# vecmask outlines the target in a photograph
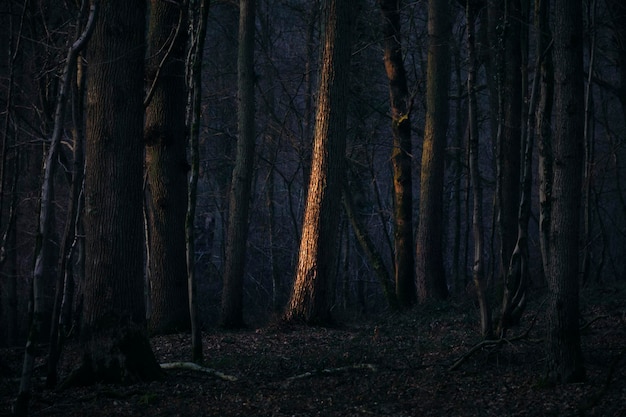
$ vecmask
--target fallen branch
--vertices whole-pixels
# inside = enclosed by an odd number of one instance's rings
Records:
[[[217,377],[224,380],[233,382],[238,380],[238,378],[234,376],[225,374],[212,368],[204,367],[192,362],[172,362],[170,363],[164,363],[160,364],[161,369],[169,370],[170,369],[179,369],[195,371],[206,373]]]
[[[329,375],[352,370],[359,370],[366,369],[375,372],[377,371],[376,365],[364,363],[362,364],[357,364],[345,366],[334,368],[330,368],[318,370],[311,371],[307,372],[287,378],[283,384],[284,387],[288,386],[292,381],[316,376]]]

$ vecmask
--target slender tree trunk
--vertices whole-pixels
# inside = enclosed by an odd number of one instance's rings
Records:
[[[312,323],[325,323],[331,320],[331,308],[334,297],[334,285],[337,261],[337,235],[343,171],[344,164],[348,83],[351,43],[352,9],[354,5],[342,0],[326,0],[324,4],[325,33],[314,139],[312,166],[304,217],[297,270],[293,289],[285,317],[286,321]]]
[[[502,134],[498,139],[497,150],[498,177],[497,186],[497,218],[500,241],[500,285],[504,280],[504,276],[507,272],[509,263],[517,240],[519,199],[520,195],[520,183],[522,116],[523,91],[521,38],[522,34],[521,6],[520,0],[504,0],[503,31],[504,54],[502,91],[500,92],[503,106],[502,123]]]
[[[469,164],[473,198],[472,226],[474,245],[473,272],[473,279],[479,304],[481,321],[481,332],[483,337],[488,338],[492,337],[492,326],[491,313],[486,293],[486,286],[484,268],[484,236],[482,200],[482,185],[479,164],[479,144],[478,121],[476,91],[476,84],[475,29],[475,10],[471,0],[467,0],[466,10],[468,57],[469,61],[468,76],[469,116],[468,115],[469,133],[468,145],[469,151]]]
[[[144,123],[143,86],[145,43],[146,2],[115,0],[101,3],[100,11],[88,52],[89,72],[87,115],[86,170],[85,183],[85,219],[86,263],[81,338],[83,358],[80,368],[63,385],[91,383],[95,381],[114,382],[129,382],[160,378],[161,372],[148,340],[146,328],[143,271],[143,175],[143,131]]]
[[[389,307],[393,310],[398,310],[398,305],[392,279],[384,263],[382,256],[377,250],[366,228],[359,219],[354,206],[355,204],[348,182],[344,181],[342,192],[343,200],[343,205],[357,240],[370,263],[381,285],[382,290]]]
[[[411,156],[412,152],[410,115],[412,102],[408,92],[406,74],[402,54],[400,22],[400,1],[394,0],[379,0],[383,22],[382,26],[385,68],[389,82],[389,88],[392,122],[393,149],[391,158],[393,171],[394,235],[396,297],[401,308],[407,308],[416,302],[415,266],[413,240],[413,225]]]
[[[203,357],[201,331],[198,316],[196,282],[195,249],[195,240],[194,227],[197,197],[197,188],[199,173],[199,135],[201,116],[202,78],[202,61],[206,34],[209,5],[209,0],[194,0],[189,3],[191,22],[189,27],[190,51],[189,60],[186,65],[188,81],[187,128],[189,136],[190,160],[191,164],[185,225],[188,301],[191,329],[192,355],[192,361],[201,364]]]
[[[418,295],[421,302],[431,298],[443,299],[447,297],[448,291],[443,259],[443,232],[444,210],[443,200],[449,105],[448,97],[450,74],[450,58],[449,47],[450,37],[449,8],[448,0],[429,0],[428,30],[429,34],[427,81],[426,92],[426,115],[424,141],[422,152],[419,223],[416,244],[416,262]]]
[[[255,132],[254,61],[255,17],[255,0],[240,0],[238,69],[238,133],[236,161],[232,176],[229,200],[229,213],[227,234],[220,323],[222,327],[231,328],[244,327],[243,310],[243,285],[245,268],[249,210],[254,163]]]
[[[527,288],[529,280],[528,227],[528,223],[530,216],[532,180],[532,165],[534,141],[536,130],[536,114],[542,65],[549,51],[547,41],[544,32],[547,27],[547,12],[544,8],[545,1],[539,0],[535,2],[535,11],[534,20],[537,37],[535,55],[536,59],[535,68],[528,109],[526,113],[527,120],[525,129],[522,133],[522,143],[524,150],[522,164],[521,191],[518,212],[518,228],[516,245],[510,258],[504,279],[502,308],[497,333],[503,337],[505,332],[509,327],[518,323],[526,303]]]
[[[555,84],[555,113],[553,151],[554,160],[552,190],[552,213],[549,233],[550,263],[547,273],[549,293],[548,312],[548,331],[547,344],[548,348],[547,377],[550,382],[563,383],[579,381],[585,378],[580,342],[579,321],[579,262],[580,215],[583,157],[584,99],[583,57],[582,4],[576,0],[554,0],[554,17],[553,28],[554,42],[553,53]]]
[[[150,0],[150,23],[147,38],[148,51],[147,70],[148,94],[144,102],[146,106],[146,117],[144,135],[146,150],[146,171],[148,187],[147,216],[149,231],[148,248],[150,256],[148,262],[148,277],[150,284],[150,307],[149,330],[153,333],[169,333],[189,329],[189,321],[187,293],[187,267],[185,257],[185,231],[184,227],[187,199],[187,178],[188,164],[186,158],[185,109],[186,98],[185,87],[185,65],[187,22],[187,11],[185,7],[160,0]]]
[[[57,271],[56,288],[50,332],[50,340],[48,354],[48,370],[46,384],[49,388],[57,385],[57,363],[64,343],[68,314],[62,314],[64,299],[66,303],[65,308],[68,308],[67,303],[72,304],[74,281],[72,262],[78,229],[78,224],[81,220],[81,197],[83,192],[84,178],[84,111],[84,92],[86,75],[81,55],[77,59],[75,75],[76,79],[72,84],[72,118],[74,126],[72,130],[73,142],[73,159],[72,177],[70,189],[70,200],[64,232],[60,250]],[[81,14],[84,19],[87,9],[87,2],[83,3]]]
[[[43,288],[47,281],[52,281],[51,268],[49,268],[49,261],[54,250],[52,241],[54,221],[54,180],[59,149],[63,131],[66,99],[71,87],[70,83],[75,71],[78,54],[86,45],[93,31],[98,3],[94,3],[91,8],[87,27],[83,33],[78,32],[77,38],[69,48],[58,95],[54,118],[54,125],[49,149],[45,161],[41,192],[39,218],[35,252],[35,264],[32,283],[32,315],[29,334],[26,346],[19,392],[15,407],[15,415],[27,415],[34,359],[43,321]]]
[[[541,0],[541,15],[544,20],[543,24],[545,29],[542,34],[544,38],[542,42],[546,44],[548,49],[540,70],[540,97],[536,113],[536,130],[538,142],[538,153],[539,157],[538,164],[539,192],[539,239],[542,258],[542,265],[544,274],[548,274],[551,257],[550,250],[550,228],[552,213],[553,166],[554,162],[552,146],[552,119],[554,92],[554,74],[552,56],[552,36],[549,23],[550,0]]]

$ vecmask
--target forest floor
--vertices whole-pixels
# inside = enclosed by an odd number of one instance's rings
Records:
[[[36,378],[30,409],[33,416],[426,416],[626,416],[626,287],[606,287],[583,291],[582,307],[582,344],[588,381],[554,387],[542,383],[545,367],[545,304],[539,301],[528,309],[520,326],[512,331],[509,339],[477,350],[454,370],[449,368],[479,342],[477,309],[472,303],[456,304],[451,302],[420,307],[401,315],[388,313],[366,318],[344,318],[341,325],[333,328],[295,327],[276,324],[237,332],[209,329],[203,337],[206,366],[238,379],[229,381],[208,373],[182,369],[167,370],[163,381],[125,386],[99,385],[62,391],[45,390],[42,378]],[[8,416],[16,394],[23,349],[0,349],[5,376],[0,379],[0,416]],[[171,335],[152,338],[153,349],[161,362],[187,361],[190,357],[189,335]],[[62,372],[68,373],[76,356],[74,347],[70,346],[63,357]],[[43,365],[37,372],[43,374]]]

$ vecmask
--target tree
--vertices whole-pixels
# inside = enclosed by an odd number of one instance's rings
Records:
[[[351,46],[352,9],[354,5],[342,0],[324,0],[324,37],[319,90],[316,117],[311,170],[301,238],[298,262],[294,285],[285,315],[286,321],[312,323],[324,323],[331,319],[331,307],[334,291],[334,277],[337,259],[336,249],[342,181],[346,141],[347,92]]]
[[[416,302],[415,266],[413,240],[413,221],[411,157],[412,151],[410,114],[412,105],[408,91],[406,74],[403,61],[400,25],[400,1],[394,0],[379,0],[383,21],[382,26],[385,69],[389,83],[389,91],[391,111],[393,145],[391,158],[393,171],[393,189],[394,253],[396,296],[399,306],[405,309]]]
[[[253,176],[255,133],[254,63],[255,5],[255,0],[240,0],[238,70],[238,129],[237,150],[229,197],[229,211],[224,273],[221,316],[220,320],[223,327],[235,328],[244,326],[243,313],[243,282],[245,267],[249,209]]]
[[[206,35],[209,0],[196,0],[189,3],[190,9],[191,23],[189,27],[190,50],[189,59],[187,63],[188,77],[187,129],[189,133],[190,157],[191,162],[187,203],[187,212],[185,218],[185,229],[188,297],[191,331],[192,353],[192,360],[196,363],[201,363],[203,358],[201,333],[198,316],[194,225],[196,208],[200,158],[199,157],[199,135],[201,116],[202,82],[202,60]]]
[[[501,45],[498,69],[497,79],[501,84],[498,89],[499,101],[499,117],[497,141],[496,147],[497,151],[496,163],[497,167],[496,189],[497,197],[496,217],[500,240],[500,273],[501,277],[505,276],[517,240],[520,185],[522,108],[525,65],[523,65],[522,46],[523,38],[521,4],[520,0],[506,0],[493,7],[501,7],[500,36],[494,40]]]
[[[481,325],[481,332],[484,338],[492,337],[492,326],[491,313],[486,294],[486,288],[484,266],[484,235],[482,199],[482,183],[479,165],[479,140],[478,117],[476,93],[476,70],[475,37],[476,6],[471,0],[467,0],[466,5],[467,40],[469,65],[467,82],[468,96],[468,133],[469,167],[472,186],[473,207],[472,214],[472,231],[474,243],[474,254],[472,274],[480,309]]]
[[[442,239],[443,235],[443,203],[445,158],[449,110],[448,95],[450,75],[449,31],[450,29],[448,0],[429,0],[428,24],[429,40],[428,49],[426,99],[426,116],[420,180],[420,206],[416,250],[416,265],[419,300],[424,301],[430,298],[446,299],[448,292],[444,268]]]
[[[85,220],[86,264],[81,335],[83,357],[81,366],[66,383],[86,383],[98,380],[113,382],[156,379],[160,377],[161,371],[150,346],[146,330],[143,271],[143,257],[144,239],[142,215],[143,139],[144,116],[143,89],[145,42],[146,1],[103,1],[88,51],[89,73],[88,89],[85,194]]]
[[[185,231],[184,226],[187,201],[187,175],[189,166],[186,159],[186,139],[185,122],[186,115],[185,66],[187,23],[187,8],[171,2],[151,0],[149,26],[147,41],[148,49],[147,71],[148,91],[146,99],[146,117],[144,135],[146,150],[146,172],[148,188],[146,202],[146,211],[148,227],[148,278],[150,285],[149,329],[153,333],[165,333],[189,329],[189,313],[187,307],[187,276],[185,252]]]
[[[45,160],[41,190],[39,219],[35,252],[35,263],[32,284],[32,317],[25,351],[21,381],[15,408],[15,415],[27,415],[28,404],[36,347],[42,327],[43,317],[43,288],[46,281],[53,281],[48,265],[53,244],[51,240],[55,224],[52,219],[55,214],[53,198],[54,194],[53,187],[58,155],[60,151],[67,96],[71,90],[71,81],[74,74],[79,53],[86,45],[94,30],[97,8],[97,3],[93,3],[89,15],[89,21],[83,33],[79,25],[77,38],[69,48],[57,99],[54,117],[54,125],[49,147]],[[86,10],[86,2],[81,9]],[[56,344],[56,339],[51,342]]]
[[[580,343],[579,312],[578,252],[579,248],[583,153],[584,105],[584,87],[583,64],[582,3],[576,0],[554,0],[554,19],[552,23],[555,90],[555,108],[554,135],[552,151],[554,159],[551,194],[551,210],[547,277],[549,293],[548,309],[547,366],[547,377],[550,382],[563,383],[582,381],[585,377]]]

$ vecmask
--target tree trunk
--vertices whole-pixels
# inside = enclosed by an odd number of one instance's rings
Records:
[[[93,3],[89,15],[89,21],[84,32],[80,33],[80,25],[75,40],[69,48],[56,103],[53,130],[48,151],[45,160],[41,189],[39,217],[35,251],[35,264],[33,274],[31,294],[32,316],[29,324],[30,328],[25,351],[19,391],[15,407],[15,415],[27,415],[29,397],[36,349],[40,334],[43,330],[42,326],[44,317],[43,302],[44,293],[43,288],[46,283],[54,282],[54,269],[51,265],[56,250],[52,239],[55,227],[54,192],[54,180],[59,150],[61,143],[65,114],[65,106],[67,96],[71,90],[71,83],[75,71],[78,54],[86,45],[93,32],[97,9],[97,3]]]
[[[578,0],[554,0],[554,14],[553,31],[554,39],[553,54],[555,85],[555,113],[553,151],[554,162],[551,201],[552,210],[549,234],[550,262],[547,273],[549,293],[548,312],[548,348],[547,377],[550,382],[563,383],[580,381],[585,378],[580,342],[579,321],[579,307],[578,256],[580,232],[580,215],[583,157],[584,95],[583,59],[582,6]]]
[[[150,0],[150,22],[147,41],[148,49],[146,75],[148,90],[144,136],[146,148],[146,171],[148,187],[147,210],[149,233],[148,248],[149,252],[148,277],[150,284],[150,306],[149,329],[151,333],[169,333],[189,329],[189,320],[187,294],[187,275],[185,255],[185,231],[184,227],[187,199],[187,178],[188,164],[186,159],[185,106],[187,97],[185,91],[185,66],[187,19],[187,8],[172,3],[159,0]]]
[[[497,184],[497,217],[500,242],[500,285],[503,281],[517,240],[520,186],[522,107],[523,98],[522,91],[523,80],[522,75],[522,50],[521,45],[522,27],[520,0],[505,0],[502,25],[503,59],[501,95],[503,113],[501,130],[502,134],[498,136],[497,151],[497,168],[498,173]]]
[[[402,52],[400,24],[400,2],[396,0],[378,0],[382,13],[382,21],[384,56],[385,68],[389,82],[389,88],[392,123],[393,146],[391,159],[393,171],[394,233],[396,298],[401,308],[409,307],[416,302],[415,267],[413,240],[413,225],[411,156],[412,152],[410,115],[411,107],[411,98],[408,93],[406,74],[403,61]]]
[[[231,328],[244,327],[243,310],[243,286],[245,267],[249,211],[254,163],[255,129],[254,64],[255,16],[255,0],[240,0],[239,41],[238,64],[238,128],[237,151],[235,165],[232,175],[229,203],[229,211],[225,259],[220,323],[222,327]]]
[[[426,114],[424,140],[422,152],[419,219],[416,246],[416,264],[418,295],[421,302],[431,298],[444,299],[448,294],[443,258],[443,228],[444,210],[443,199],[444,191],[445,163],[449,109],[448,95],[450,76],[450,61],[449,44],[450,38],[449,9],[448,0],[429,0],[428,30],[429,36],[426,96]]]
[[[486,287],[484,269],[484,236],[482,200],[482,185],[479,164],[479,144],[478,121],[476,91],[476,85],[475,29],[475,10],[471,0],[467,0],[466,10],[468,57],[469,61],[468,80],[469,114],[468,118],[469,132],[468,144],[469,152],[469,165],[472,188],[473,199],[472,226],[474,245],[473,279],[479,304],[481,321],[481,332],[483,337],[488,338],[492,337],[492,326],[491,313],[486,294]]]
[[[48,370],[46,384],[49,388],[57,385],[57,364],[64,342],[69,323],[67,313],[63,314],[63,309],[72,309],[74,291],[73,256],[82,215],[82,202],[81,197],[83,193],[84,177],[84,103],[86,72],[80,55],[76,63],[75,80],[72,84],[73,156],[72,178],[70,188],[70,200],[67,212],[65,228],[61,245],[57,271],[56,288],[50,332],[50,340],[48,354]],[[85,14],[87,1],[85,1],[81,15]]]
[[[198,316],[196,283],[195,240],[194,227],[197,197],[197,188],[199,173],[199,133],[201,117],[202,82],[202,62],[206,33],[209,4],[209,0],[196,0],[189,3],[191,22],[189,29],[189,38],[191,42],[191,49],[187,65],[188,80],[187,127],[189,134],[189,142],[191,166],[187,202],[187,210],[185,220],[185,229],[186,249],[188,304],[191,326],[192,361],[201,364],[203,357],[201,331]]]
[[[101,382],[127,382],[155,379],[161,377],[161,371],[150,346],[146,330],[143,272],[143,223],[142,219],[143,135],[144,120],[143,87],[145,44],[146,1],[115,0],[102,3],[92,40],[88,49],[89,75],[87,114],[86,171],[85,182],[85,218],[86,264],[81,339],[83,358],[80,368],[68,379],[67,384]]]
[[[324,4],[325,33],[315,130],[311,173],[305,210],[297,270],[293,289],[285,317],[286,321],[311,323],[325,323],[331,320],[331,308],[334,296],[334,286],[337,257],[337,233],[345,152],[345,145],[348,81],[351,46],[351,30],[352,18],[351,11],[354,5],[342,0],[326,0]]]
[[[517,240],[504,277],[502,307],[497,332],[502,338],[508,328],[517,324],[525,307],[527,288],[529,281],[528,225],[530,216],[532,179],[532,165],[534,141],[536,130],[536,112],[539,90],[541,69],[546,56],[549,52],[547,39],[544,33],[547,26],[547,12],[544,1],[540,0],[535,3],[535,11],[534,18],[536,38],[535,58],[536,58],[535,68],[528,109],[526,113],[527,120],[525,129],[522,133],[522,145],[524,149],[522,164],[521,193],[519,199]]]

